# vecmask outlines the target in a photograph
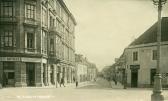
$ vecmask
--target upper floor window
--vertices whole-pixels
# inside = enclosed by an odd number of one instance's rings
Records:
[[[0,43],[1,47],[15,47],[16,45],[14,34],[14,32],[12,31],[4,31],[4,32],[0,34]]]
[[[25,14],[26,18],[31,19],[33,19],[34,21],[35,17],[35,5],[31,4],[27,4],[26,2],[25,7]]]
[[[133,61],[137,61],[138,59],[138,52],[133,52]]]
[[[50,17],[50,27],[54,27],[55,25],[55,20],[51,15]]]
[[[54,49],[54,39],[50,39],[50,51],[53,55]]]
[[[56,5],[56,11],[59,17],[60,15],[61,17],[61,6],[57,0]]]
[[[152,58],[153,60],[157,60],[157,50],[153,50],[152,54]]]
[[[15,15],[15,11],[14,2],[13,0],[8,1],[4,0],[6,1],[1,1],[0,6],[0,10],[1,14],[0,15],[2,16],[9,17],[13,17]]]
[[[33,33],[27,33],[27,48],[34,48],[34,37]]]
[[[42,29],[43,35],[43,52],[46,53],[47,53],[47,32],[43,30]]]
[[[46,26],[47,26],[47,21],[48,23],[47,16],[47,12],[43,7],[42,12],[42,24]]]

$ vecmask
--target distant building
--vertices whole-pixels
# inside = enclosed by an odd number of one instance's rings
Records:
[[[84,55],[79,54],[75,54],[76,68],[76,80],[80,81],[78,82],[93,81],[97,76],[97,69],[95,64],[91,63],[87,60],[88,59],[82,56]]]
[[[75,36],[74,31],[76,22],[73,16],[63,1],[64,0],[0,0],[0,60],[0,82],[4,87],[13,86],[19,87],[26,86],[55,86],[59,82],[61,78],[64,78],[66,83],[71,83],[73,78],[75,75],[75,43]]]
[[[123,55],[119,59],[124,58],[125,61],[121,62],[120,68],[125,69],[127,74],[127,85],[131,87],[149,87],[153,86],[154,80],[154,75],[156,74],[157,62],[157,23],[156,23],[151,27],[138,38],[134,41],[124,50]],[[168,85],[168,67],[167,69],[168,64],[167,59],[168,61],[168,17],[163,17],[161,23],[162,26],[161,31],[161,37],[162,35],[161,41],[162,39],[161,46],[161,66],[160,68],[162,76],[163,77],[162,80],[163,85],[166,86]]]
[[[95,64],[93,63],[88,63],[87,74],[87,80],[92,81],[94,81],[97,77],[98,70]]]

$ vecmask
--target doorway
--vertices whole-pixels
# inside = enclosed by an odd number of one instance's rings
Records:
[[[55,85],[53,84],[55,84],[54,75],[54,66],[52,65],[50,69],[50,80],[51,84]]]
[[[138,70],[135,70],[131,72],[131,87],[137,87],[138,85]]]
[[[26,78],[27,82],[27,86],[35,86],[35,64],[33,63],[26,63],[26,70],[27,80]]]
[[[154,77],[156,73],[156,69],[151,69],[150,72],[150,83],[152,87],[154,84]]]
[[[140,67],[140,65],[132,65],[130,66],[131,72],[131,87],[138,87],[138,71]]]
[[[15,70],[14,63],[12,62],[4,62],[3,65],[3,86],[6,87],[14,87],[15,83],[15,73],[14,68]]]

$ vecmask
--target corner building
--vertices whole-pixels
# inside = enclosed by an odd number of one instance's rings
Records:
[[[153,87],[154,83],[154,77],[156,73],[157,65],[157,22],[154,24],[148,29],[139,37],[135,40],[124,50],[123,57],[123,59],[125,55],[125,62],[121,67],[124,69],[126,69],[127,75],[127,86],[134,87]],[[161,21],[161,33],[160,58],[160,72],[162,76],[162,83],[163,87],[168,87],[168,67],[167,69],[168,61],[167,63],[168,57],[168,17],[163,17]]]
[[[37,86],[57,86],[61,78],[64,78],[65,83],[72,83],[75,75],[75,41],[74,29],[75,29],[76,22],[73,16],[63,1],[64,0],[0,0],[0,82],[3,87],[14,87]]]

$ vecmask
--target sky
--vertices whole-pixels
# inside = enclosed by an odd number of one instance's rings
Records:
[[[157,21],[157,7],[153,5],[152,0],[64,0],[67,6],[70,10],[71,12],[74,16],[77,22],[77,25],[75,29],[75,39],[76,53],[78,54],[82,54],[91,62],[95,63],[97,66],[100,71],[105,66],[111,65],[115,62],[114,60],[119,57],[123,52],[124,48],[125,48],[134,40],[144,32]],[[168,14],[168,3],[164,6],[162,16],[167,16]]]

